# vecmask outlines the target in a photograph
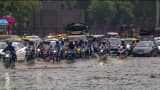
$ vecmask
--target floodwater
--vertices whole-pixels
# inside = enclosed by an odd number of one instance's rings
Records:
[[[28,66],[21,62],[22,63],[16,63],[16,69],[4,69],[4,68],[1,62],[0,65],[0,90],[159,90],[160,88],[160,61],[159,57],[128,57],[127,59],[121,60],[117,57],[110,57],[107,63],[99,63],[96,59],[84,60],[78,60],[74,63],[70,64],[63,63],[56,65],[58,64],[54,64],[47,62],[36,62],[36,64],[32,66]]]

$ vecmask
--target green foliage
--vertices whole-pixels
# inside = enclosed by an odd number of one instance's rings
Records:
[[[113,1],[109,0],[102,0],[104,1],[96,0],[92,0],[92,1],[88,9],[89,14],[89,18],[90,16],[92,20],[93,19],[95,22],[100,23],[106,23],[110,22],[115,15],[117,11],[116,6],[115,8],[115,3]]]
[[[0,13],[1,11],[0,15],[1,17],[6,15],[7,12],[11,12],[18,22],[26,22],[30,21],[30,20],[32,16],[32,11],[35,10],[40,10],[41,6],[40,4],[42,4],[37,0],[25,0],[27,1],[23,0],[22,1],[20,0],[16,0],[18,1],[12,0],[1,0],[0,3]]]
[[[120,1],[115,1],[117,9],[117,13],[115,17],[116,18],[116,22],[121,23],[121,24],[124,23],[131,23],[132,19],[134,19],[133,6],[133,4],[129,1],[122,1],[118,0]]]

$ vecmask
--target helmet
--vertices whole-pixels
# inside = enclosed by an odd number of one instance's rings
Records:
[[[56,44],[59,44],[58,40],[57,42],[56,40]]]
[[[8,41],[5,43],[8,45],[12,45],[12,42]]]
[[[71,40],[68,42],[72,44],[74,42]]]

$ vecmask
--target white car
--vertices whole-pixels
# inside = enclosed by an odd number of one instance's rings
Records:
[[[12,44],[15,48],[17,57],[17,61],[21,61],[25,60],[26,48],[28,47],[26,47],[20,42],[12,42]]]

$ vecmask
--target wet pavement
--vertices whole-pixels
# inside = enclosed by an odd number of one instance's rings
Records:
[[[74,63],[70,64],[63,63],[59,64],[59,65],[46,62],[38,62],[33,66],[27,66],[23,63],[17,63],[16,65],[16,69],[12,70],[13,69],[4,69],[3,65],[1,63],[0,66],[0,90],[159,90],[160,88],[160,57],[127,57],[129,58],[123,60],[118,58],[119,57],[110,57],[107,63],[98,63],[97,59],[83,60],[78,60]]]

